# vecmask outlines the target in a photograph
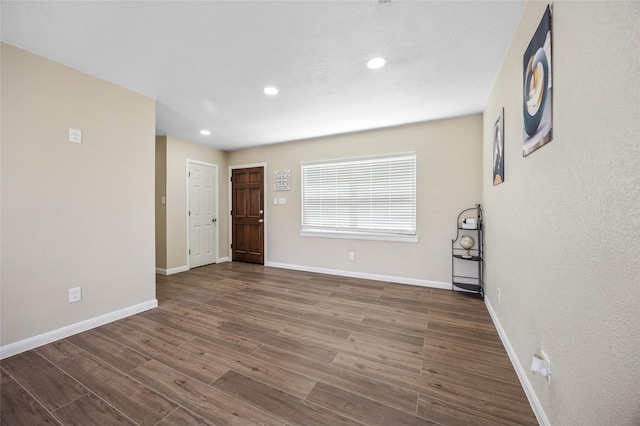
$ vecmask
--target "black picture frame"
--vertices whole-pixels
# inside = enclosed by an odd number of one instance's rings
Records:
[[[504,182],[504,108],[502,108],[498,118],[495,122],[493,128],[493,186],[496,186]]]

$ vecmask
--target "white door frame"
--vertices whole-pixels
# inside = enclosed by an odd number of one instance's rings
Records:
[[[187,268],[190,269],[190,257],[189,253],[190,241],[189,213],[190,205],[189,192],[190,194],[189,164],[195,164],[202,165],[214,168],[215,171],[214,176],[214,185],[215,191],[214,198],[215,204],[214,213],[216,218],[219,218],[219,201],[218,178],[219,173],[217,164],[214,164],[191,159],[187,159],[186,162],[185,178],[186,182],[186,216],[185,214],[187,234],[186,235],[186,244]],[[219,261],[219,227],[214,237],[215,245],[215,255],[216,263],[220,262]]]
[[[231,180],[232,174],[232,170],[256,167],[263,167],[264,185],[264,218],[265,222],[264,231],[264,265],[267,265],[268,229],[268,207],[269,203],[265,200],[268,200],[268,191],[267,193],[268,184],[267,163],[252,163],[250,164],[237,165],[229,166],[228,171],[228,203],[229,209],[228,232],[229,232],[228,239],[229,243],[228,252],[228,258],[230,262],[233,258],[232,255],[233,255],[231,246],[232,238],[232,222],[231,218],[232,202],[232,184]]]

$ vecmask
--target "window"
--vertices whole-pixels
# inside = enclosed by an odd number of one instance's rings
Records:
[[[411,241],[417,241],[416,232],[416,153],[400,154],[363,158],[339,160],[327,162],[306,162],[302,164],[302,236],[316,236]]]

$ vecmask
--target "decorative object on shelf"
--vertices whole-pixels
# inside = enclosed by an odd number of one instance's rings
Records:
[[[457,220],[457,231],[456,238],[452,240],[452,290],[456,290],[480,295],[484,300],[484,257],[483,234],[483,219],[482,210],[480,204],[476,204],[475,207],[466,209],[459,213]],[[472,215],[476,217],[468,217]]]
[[[500,184],[504,181],[504,108],[502,108],[500,114],[493,127],[493,186],[496,186]]]
[[[274,191],[291,191],[291,170],[275,170],[274,173]]]
[[[460,225],[461,228],[464,229],[476,229],[476,219],[474,218],[467,218],[463,219]]]
[[[464,258],[469,258],[473,257],[470,254],[470,249],[474,246],[475,242],[471,236],[467,235],[463,235],[460,239],[460,244],[465,250],[465,254],[461,256]]]
[[[526,156],[552,140],[552,83],[551,28],[551,8],[547,6],[545,13],[523,56],[523,107],[524,123],[523,156]]]

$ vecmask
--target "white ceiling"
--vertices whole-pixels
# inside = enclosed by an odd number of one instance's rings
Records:
[[[156,134],[173,136],[225,150],[235,150],[253,146],[477,113],[482,112],[526,1],[420,1],[398,0],[382,5],[376,0],[356,1],[51,1],[45,2],[1,1],[1,40],[16,46],[156,99]],[[369,71],[364,64],[375,55],[387,58],[387,67]],[[275,97],[262,93],[266,85],[276,86],[281,92]],[[211,136],[199,135],[201,129],[211,130]]]

